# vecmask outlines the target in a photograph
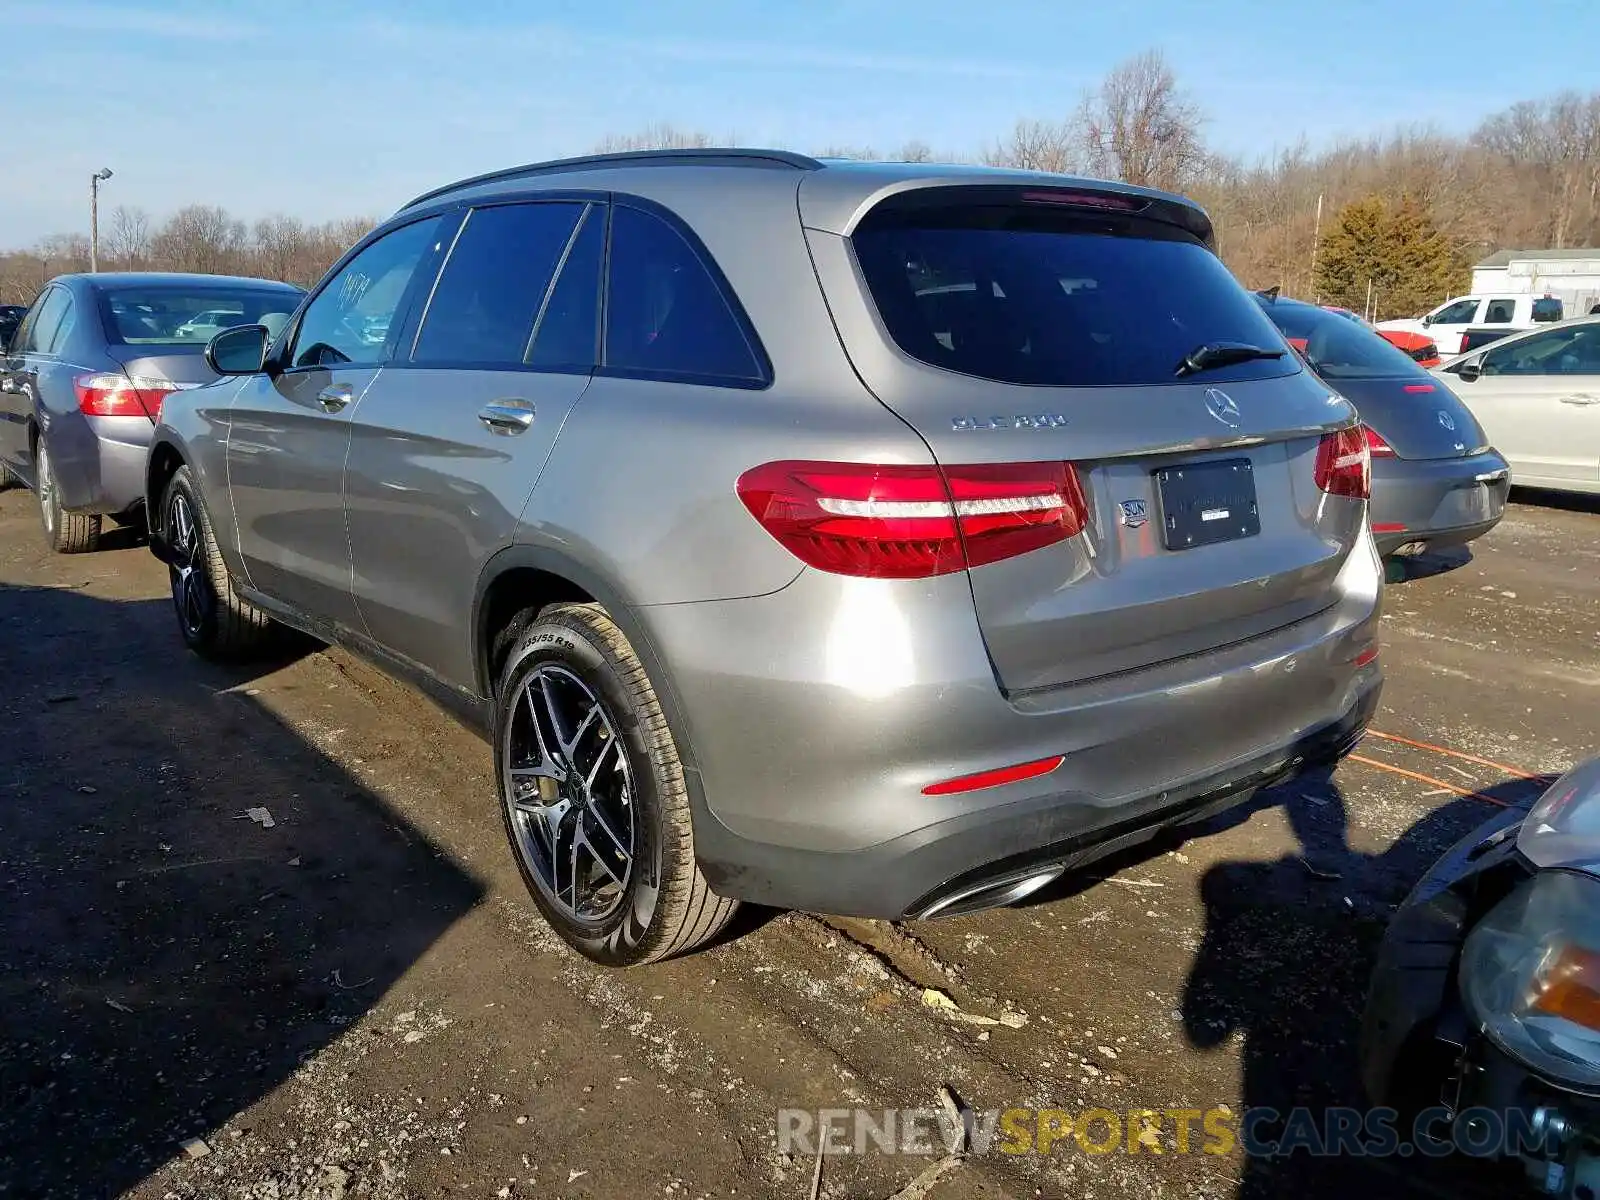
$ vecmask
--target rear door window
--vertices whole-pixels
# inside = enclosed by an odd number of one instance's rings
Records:
[[[496,366],[523,365],[529,353],[536,323],[559,264],[586,207],[582,203],[546,202],[495,206],[474,210],[467,218],[450,251],[426,311],[411,359],[415,364]]]
[[[603,206],[591,206],[584,216],[565,255],[558,279],[549,294],[535,332],[528,364],[545,369],[590,372],[598,362],[599,306],[605,245],[606,214]]]
[[[1563,318],[1564,310],[1563,302],[1559,298],[1549,297],[1542,297],[1533,299],[1531,317],[1532,321],[1541,323],[1559,321]]]
[[[612,212],[604,350],[604,367],[616,373],[740,386],[759,386],[766,382],[762,362],[731,297],[695,248],[668,222],[655,214],[620,204]]]
[[[61,326],[71,306],[70,295],[61,287],[53,287],[38,302],[36,315],[30,318],[31,325],[21,347],[23,351],[51,354]]]
[[[1515,300],[1507,298],[1497,298],[1488,301],[1483,323],[1488,324],[1508,324],[1513,321],[1515,310]]]
[[[1165,224],[1133,218],[1084,217],[1043,207],[999,204],[876,210],[851,237],[869,291],[894,342],[912,358],[961,374],[1012,384],[1063,386],[1130,386],[1176,382],[1178,365],[1200,345],[1234,341],[1284,353],[1280,356],[1217,367],[1196,378],[1209,382],[1284,376],[1300,369],[1275,327],[1217,257],[1197,240]]]

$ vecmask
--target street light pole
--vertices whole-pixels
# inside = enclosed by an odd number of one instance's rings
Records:
[[[91,176],[91,228],[90,251],[90,272],[95,273],[98,269],[98,191],[100,183],[112,177],[113,173],[110,168],[103,168]]]

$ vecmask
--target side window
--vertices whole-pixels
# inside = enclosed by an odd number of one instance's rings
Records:
[[[1451,304],[1438,312],[1434,318],[1434,324],[1462,324],[1472,322],[1478,307],[1478,301],[1474,299],[1466,299]]]
[[[1557,374],[1581,374],[1583,365],[1595,356],[1595,348],[1584,335],[1600,331],[1595,327],[1586,326],[1573,329],[1557,329],[1521,340],[1512,345],[1491,349],[1485,352],[1481,369],[1483,375],[1512,376],[1531,376]]]
[[[1486,312],[1482,323],[1489,324],[1511,323],[1514,317],[1515,303],[1514,299],[1501,298],[1488,301]]]
[[[625,371],[748,385],[763,383],[763,370],[727,298],[703,261],[676,230],[659,217],[620,204],[613,209],[610,248],[610,274],[604,346],[604,366]]]
[[[49,353],[63,318],[70,305],[70,297],[63,288],[55,287],[45,293],[36,303],[28,319],[32,326],[25,326],[25,336],[20,343],[20,350],[43,353]]]
[[[411,359],[418,364],[521,364],[526,360],[536,322],[559,263],[585,207],[581,203],[549,202],[486,207],[471,212],[452,246],[426,311]]]
[[[377,365],[388,359],[393,328],[404,315],[400,308],[418,266],[438,249],[435,238],[440,218],[432,217],[395,229],[367,246],[332,279],[308,306],[296,332],[289,360],[291,366]]]
[[[64,308],[48,346],[41,347],[47,352],[58,355],[64,353],[68,338],[76,323],[77,314],[76,305],[71,294],[63,289],[61,293],[65,298]]]
[[[599,305],[605,242],[606,209],[597,205],[589,207],[571,244],[538,323],[528,361],[533,366],[591,372],[598,360]]]
[[[1559,298],[1546,296],[1534,299],[1532,303],[1531,320],[1539,323],[1560,321],[1564,314],[1564,304]]]

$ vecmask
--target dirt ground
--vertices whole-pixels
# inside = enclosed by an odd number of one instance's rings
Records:
[[[1352,1045],[1370,959],[1389,913],[1431,858],[1493,811],[1489,799],[1522,804],[1537,788],[1526,781],[1600,749],[1600,507],[1524,496],[1473,554],[1423,561],[1387,591],[1384,710],[1375,736],[1330,779],[1280,787],[1193,837],[1104,865],[1019,908],[906,926],[754,911],[722,945],[684,960],[619,974],[591,967],[544,932],[504,846],[486,746],[416,695],[338,650],[233,673],[205,665],[181,649],[161,567],[124,531],[97,555],[58,558],[43,550],[31,496],[12,490],[0,507],[0,1195],[82,1197],[810,1197],[813,1159],[779,1152],[778,1109],[937,1106],[944,1085],[977,1111],[1022,1106],[1110,1110],[1360,1104]],[[1456,1179],[1413,1160],[1264,1160],[1174,1151],[1170,1136],[1132,1153],[974,1154],[938,1179],[932,1198],[1455,1195]],[[934,1158],[870,1153],[825,1157],[820,1196],[880,1200],[904,1189]],[[924,988],[938,988],[957,1008],[925,1005]]]

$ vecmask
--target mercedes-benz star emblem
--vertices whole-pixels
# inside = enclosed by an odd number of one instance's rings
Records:
[[[1208,410],[1217,420],[1231,428],[1237,428],[1241,422],[1241,414],[1237,404],[1227,393],[1215,388],[1208,388],[1205,393],[1205,402]]]

